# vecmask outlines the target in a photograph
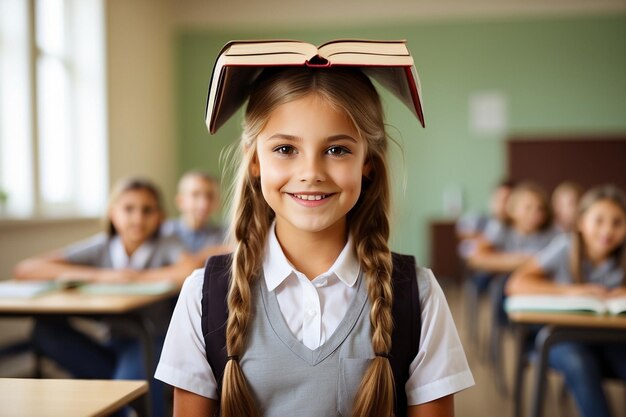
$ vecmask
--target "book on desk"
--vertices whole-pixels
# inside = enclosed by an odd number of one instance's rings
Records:
[[[169,282],[143,282],[121,283],[89,283],[63,280],[59,281],[27,281],[7,280],[0,283],[0,298],[33,298],[51,292],[61,290],[74,290],[83,294],[94,295],[155,295],[167,293],[173,289],[175,285]]]
[[[505,301],[505,310],[508,312],[525,311],[530,312],[589,313],[593,314],[626,315],[626,297],[618,297],[606,299],[593,296],[550,295],[517,295],[509,296]]]

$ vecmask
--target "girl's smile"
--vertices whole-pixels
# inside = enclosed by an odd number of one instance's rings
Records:
[[[251,166],[251,172],[260,178],[263,196],[276,215],[277,231],[321,232],[336,227],[339,236],[344,240],[346,226],[345,217],[356,203],[361,192],[361,182],[367,168],[365,162],[366,146],[347,114],[317,95],[308,95],[300,99],[280,105],[272,112],[266,125],[257,138],[256,147],[257,155]]]

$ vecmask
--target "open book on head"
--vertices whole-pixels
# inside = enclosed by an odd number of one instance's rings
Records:
[[[507,312],[524,311],[547,312],[562,312],[560,313],[574,312],[578,313],[582,312],[598,314],[626,314],[626,297],[620,297],[605,299],[593,296],[550,295],[515,295],[507,298],[505,302],[505,309]]]
[[[303,66],[317,68],[340,66],[359,67],[366,75],[375,80],[397,97],[408,107],[424,126],[420,81],[412,58],[404,41],[344,40],[333,40],[318,47],[305,42],[290,40],[234,41],[227,43],[219,54],[214,67],[208,93],[206,111],[206,124],[211,134],[215,133],[247,100],[252,85],[264,68],[279,66]]]

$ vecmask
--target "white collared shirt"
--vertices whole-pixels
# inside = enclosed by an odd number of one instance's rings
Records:
[[[275,229],[273,225],[268,234],[268,239],[263,264],[264,278],[268,291],[276,293],[277,300],[284,318],[290,329],[299,341],[312,350],[316,349],[331,336],[345,315],[356,293],[356,284],[359,274],[360,266],[353,250],[352,239],[350,238],[341,253],[328,271],[310,280],[302,273],[296,270],[286,257],[275,235]]]
[[[318,346],[326,341],[343,318],[356,292],[355,284],[359,274],[359,268],[350,240],[329,271],[310,281],[290,265],[272,230],[268,237],[263,269],[268,290],[275,290],[281,311],[293,334],[308,347]],[[462,390],[475,384],[451,314],[442,290],[430,270],[417,267],[417,279],[419,288],[422,326],[419,351],[409,366],[409,378],[405,386],[408,406],[422,404]],[[198,269],[185,281],[172,317],[155,377],[171,385],[208,398],[218,399],[217,383],[206,357],[205,343],[201,325],[204,270]]]
[[[142,270],[147,268],[148,262],[155,249],[155,244],[151,241],[147,241],[142,244],[135,250],[131,256],[128,256],[120,237],[116,235],[109,240],[109,251],[113,269],[125,269]]]

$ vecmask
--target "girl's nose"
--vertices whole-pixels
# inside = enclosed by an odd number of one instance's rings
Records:
[[[320,182],[325,181],[326,178],[324,165],[322,160],[323,159],[317,156],[311,156],[302,159],[302,165],[299,173],[300,181],[303,182]]]

